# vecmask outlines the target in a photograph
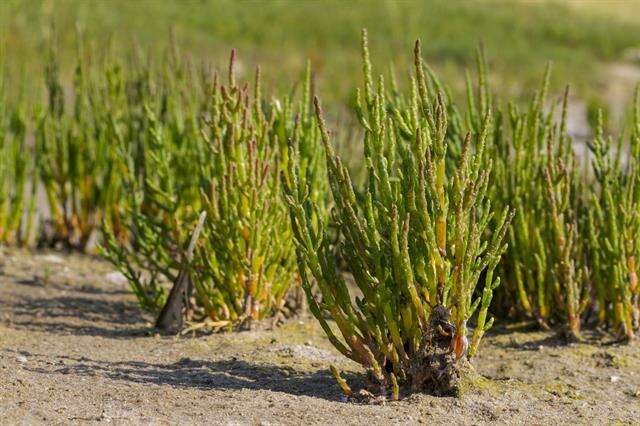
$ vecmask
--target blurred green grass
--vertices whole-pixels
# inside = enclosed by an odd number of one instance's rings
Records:
[[[236,47],[246,71],[261,63],[267,82],[275,89],[287,88],[301,72],[307,59],[312,61],[321,93],[326,100],[348,102],[360,77],[359,33],[361,28],[368,27],[373,60],[379,65],[395,62],[398,75],[408,66],[415,37],[422,38],[426,60],[457,90],[463,87],[463,69],[473,67],[475,48],[481,41],[486,48],[494,87],[504,95],[517,96],[538,82],[547,61],[554,62],[553,85],[557,87],[569,83],[586,98],[607,83],[606,63],[619,60],[628,49],[640,47],[640,15],[633,19],[634,11],[640,11],[640,1],[610,2],[607,9],[599,3],[581,3],[579,7],[568,1],[527,2],[498,0],[482,1],[309,1],[278,0],[274,1],[190,0],[183,1],[125,0],[94,1],[88,0],[4,0],[0,9],[0,35],[9,78],[25,76],[27,89],[42,84],[42,70],[53,21],[65,72],[70,75],[74,65],[75,23],[80,26],[97,51],[104,50],[111,42],[117,55],[132,50],[135,42],[156,52],[167,47],[169,28],[174,28],[182,51],[197,59],[224,66],[230,49]],[[603,13],[615,9],[620,13]]]

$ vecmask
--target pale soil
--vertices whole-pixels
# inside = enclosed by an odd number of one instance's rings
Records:
[[[635,91],[636,87],[640,84],[640,65],[636,62],[628,61],[626,62],[618,62],[610,64],[608,68],[608,77],[606,87],[604,91],[604,98],[610,109],[610,112],[616,126],[625,125],[624,119],[632,110]]]
[[[517,327],[499,327],[485,340],[475,364],[482,379],[460,398],[413,395],[397,403],[366,405],[344,402],[327,366],[332,363],[349,372],[346,377],[355,387],[360,379],[358,367],[344,360],[332,349],[313,320],[291,322],[277,330],[180,338],[155,336],[150,329],[149,317],[141,315],[125,283],[112,283],[109,264],[84,257],[0,250],[0,424],[79,424],[105,422],[120,424],[413,424],[473,424],[494,423],[549,424],[640,423],[640,347],[590,343],[564,347],[550,333],[528,332]]]

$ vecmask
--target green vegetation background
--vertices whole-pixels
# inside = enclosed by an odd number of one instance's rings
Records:
[[[166,47],[170,28],[175,28],[179,47],[196,60],[206,60],[223,67],[231,47],[237,48],[246,72],[259,63],[272,90],[290,87],[294,77],[301,73],[307,58],[312,61],[324,100],[350,102],[354,85],[360,78],[359,36],[362,26],[369,29],[373,57],[378,64],[395,62],[398,75],[404,74],[414,39],[421,37],[426,59],[455,90],[463,88],[463,69],[472,67],[475,47],[482,41],[490,59],[493,86],[501,93],[518,96],[538,82],[547,61],[554,62],[553,86],[558,87],[570,82],[583,97],[590,96],[606,83],[608,77],[604,64],[619,60],[632,49],[640,47],[640,1],[575,2],[546,0],[535,2],[509,1],[360,1],[350,0],[310,1],[256,1],[210,0],[177,1],[151,0],[3,0],[0,9],[0,31],[2,59],[13,87],[21,80],[29,91],[42,85],[42,71],[53,21],[61,51],[64,73],[70,77],[74,65],[75,23],[79,25],[98,53],[110,50],[119,56],[138,44],[159,51]]]

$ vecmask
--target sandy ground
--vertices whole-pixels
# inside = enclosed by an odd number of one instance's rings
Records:
[[[83,424],[105,422],[117,424],[261,424],[446,424],[584,424],[605,423],[640,424],[640,347],[590,343],[564,346],[549,333],[531,332],[524,325],[498,326],[485,340],[475,364],[481,380],[460,398],[443,398],[414,394],[399,402],[382,405],[366,405],[344,402],[327,366],[332,363],[345,370],[347,379],[356,386],[361,375],[357,366],[341,358],[327,342],[313,320],[293,321],[276,330],[192,337],[159,337],[152,332],[148,318],[140,313],[124,282],[119,282],[107,263],[84,257],[0,250],[0,424]]]

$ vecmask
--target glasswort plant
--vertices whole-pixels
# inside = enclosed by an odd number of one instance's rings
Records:
[[[491,327],[493,319],[488,319],[488,308],[499,279],[494,277],[494,271],[505,246],[502,242],[510,217],[508,208],[498,213],[497,226],[491,227],[494,212],[486,197],[490,170],[487,165],[485,145],[492,118],[486,116],[480,133],[466,135],[461,153],[452,171],[447,171],[447,111],[442,93],[435,92],[428,83],[417,42],[415,52],[415,71],[409,104],[405,110],[389,112],[383,80],[373,83],[366,36],[363,32],[364,91],[358,94],[358,113],[364,132],[364,151],[368,180],[363,193],[356,196],[349,173],[333,148],[320,105],[316,99],[316,109],[326,155],[329,182],[335,206],[328,222],[320,220],[314,212],[318,205],[310,199],[308,184],[299,179],[299,170],[294,167],[292,183],[286,190],[297,250],[300,273],[311,310],[333,344],[342,354],[365,367],[383,395],[390,389],[392,398],[399,398],[399,384],[406,383],[415,391],[430,390],[440,394],[456,391],[461,367],[474,355],[484,333]],[[344,258],[357,290],[348,285],[336,262],[336,256]],[[333,368],[342,390],[350,394],[348,386]],[[477,313],[474,330],[469,332],[469,319]],[[338,237],[334,244],[329,229],[335,229]],[[334,320],[339,334],[329,325],[327,318]],[[318,296],[313,291],[316,285],[319,290]]]
[[[287,138],[299,141],[309,172],[313,175],[319,162],[314,157],[318,151],[319,133],[309,112],[310,72],[305,80],[303,99],[297,112],[290,100],[267,102],[262,97],[259,69],[252,88],[235,80],[235,51],[231,58],[226,84],[214,75],[205,107],[201,111],[183,110],[184,115],[193,117],[185,133],[174,132],[152,112],[148,111],[151,135],[143,163],[148,165],[144,180],[139,182],[133,161],[128,167],[134,195],[125,214],[133,239],[127,244],[121,244],[110,231],[106,247],[106,255],[128,278],[143,307],[156,311],[164,304],[166,283],[174,283],[183,267],[182,254],[194,224],[201,211],[206,212],[206,219],[191,262],[187,265],[192,289],[189,315],[191,320],[213,329],[247,327],[264,318],[278,318],[293,313],[288,303],[290,293],[297,283],[295,259],[287,208],[282,199],[280,176],[287,162]]]

